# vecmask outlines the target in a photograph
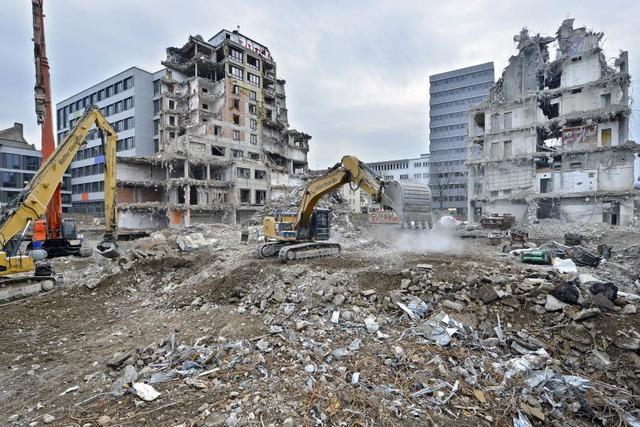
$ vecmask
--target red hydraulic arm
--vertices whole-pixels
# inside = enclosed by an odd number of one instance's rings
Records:
[[[49,65],[46,54],[44,25],[43,0],[32,0],[34,56],[36,73],[35,94],[35,105],[38,123],[41,127],[41,146],[43,163],[49,158],[55,149],[55,144],[52,119],[51,92]],[[62,212],[61,197],[61,183],[56,183],[57,187],[47,207],[46,214],[48,229],[48,239],[53,239],[61,237],[61,216]]]

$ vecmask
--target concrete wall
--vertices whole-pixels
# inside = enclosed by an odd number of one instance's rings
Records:
[[[154,213],[150,212],[126,211],[120,211],[118,219],[118,225],[120,228],[133,229],[149,229],[166,228],[168,224],[167,216],[163,213],[159,212]]]

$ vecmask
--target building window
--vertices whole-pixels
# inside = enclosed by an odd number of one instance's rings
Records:
[[[134,79],[133,77],[129,77],[124,80],[124,90],[127,90],[134,87]]]
[[[208,104],[202,104],[202,109],[206,110],[210,109],[209,108]]]
[[[261,85],[260,84],[260,79],[258,76],[251,73],[247,73],[247,77],[250,84],[257,86]]]
[[[175,116],[169,116],[169,125],[174,126],[175,126],[175,121],[176,123]]]
[[[238,130],[234,130],[233,133],[233,140],[238,141],[240,141],[240,131]]]
[[[159,114],[160,108],[160,101],[161,100],[157,99],[153,101],[153,111],[154,115],[155,115]]]
[[[252,160],[260,160],[260,154],[252,152],[249,153],[249,158]]]
[[[240,116],[236,114],[234,114],[233,117],[233,123],[236,125],[240,125]]]
[[[251,130],[256,130],[257,128],[257,120],[253,119],[250,119],[250,126]]]
[[[255,134],[251,134],[250,137],[250,143],[256,145],[257,143],[257,135]]]
[[[601,107],[607,107],[611,105],[611,94],[609,93],[607,94],[602,94],[600,98],[601,98]]]
[[[221,126],[215,125],[214,126],[214,135],[217,136],[221,136],[222,134],[222,130]]]
[[[606,129],[601,129],[601,146],[609,146],[611,145],[612,135],[612,130],[613,129],[610,128]]]
[[[240,202],[243,203],[249,203],[252,201],[250,200],[251,190],[249,189],[240,189]]]
[[[154,136],[159,134],[159,119],[155,119],[154,122]]]
[[[512,156],[512,141],[508,140],[510,141],[504,141],[504,145],[503,149],[504,153],[504,157],[507,158]]]
[[[255,115],[257,114],[257,106],[254,104],[249,104],[248,106],[248,110],[250,114]]]
[[[257,93],[254,91],[250,91],[249,94],[250,99],[253,100],[257,100]]]
[[[237,178],[246,179],[250,179],[251,175],[250,173],[250,169],[246,168],[242,168],[238,167],[236,170],[237,174],[236,173]]]
[[[232,108],[238,110],[240,109],[240,99],[234,98],[232,100]]]
[[[503,128],[506,129],[511,129],[512,127],[512,112],[506,112],[508,113],[504,113],[503,120],[504,118],[504,124]]]
[[[234,94],[238,95],[240,93],[239,86],[237,85],[233,85],[232,92]]]
[[[266,191],[264,190],[255,190],[255,198],[256,202],[254,202],[258,205],[265,205],[266,201]]]
[[[154,80],[153,83],[153,91],[154,95],[158,95],[160,92],[160,80]]]
[[[118,94],[118,93],[122,92],[123,88],[123,82],[121,81],[114,84],[114,94]]]
[[[399,179],[402,180],[407,180],[409,179],[409,175],[407,174],[400,174]]]
[[[233,149],[232,152],[232,157],[237,158],[243,158],[243,151],[241,150],[237,150]]]
[[[241,62],[243,62],[243,52],[239,50],[231,48],[230,49],[230,57],[237,60]]]
[[[229,65],[229,70],[232,76],[237,79],[242,80],[243,80],[243,76],[244,72],[242,68],[236,67],[232,65]]]
[[[260,67],[260,60],[250,55],[247,55],[247,64],[251,67],[257,69],[261,68]]]

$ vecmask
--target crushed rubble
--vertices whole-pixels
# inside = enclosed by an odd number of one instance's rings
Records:
[[[0,377],[5,397],[0,416],[18,423],[44,422],[45,413],[55,417],[55,422],[97,425],[225,426],[230,425],[412,425],[430,422],[445,425],[573,425],[633,423],[638,419],[640,380],[637,270],[622,272],[615,265],[635,252],[587,235],[581,242],[588,249],[603,242],[612,246],[612,258],[596,267],[577,265],[575,273],[562,273],[550,265],[527,264],[502,253],[499,246],[488,252],[486,239],[467,242],[463,253],[424,254],[397,250],[385,240],[374,244],[385,251],[370,251],[370,243],[354,243],[340,258],[325,258],[287,264],[253,258],[253,244],[240,242],[241,229],[213,224],[183,231],[166,229],[130,243],[119,260],[103,263],[92,259],[59,259],[58,264],[77,268],[65,270],[65,287],[47,296],[4,307],[0,320],[6,326],[0,360],[9,368]],[[188,252],[179,248],[178,237],[196,235],[196,241],[211,242]],[[47,378],[37,399],[22,393]],[[45,334],[30,343],[33,327]]]

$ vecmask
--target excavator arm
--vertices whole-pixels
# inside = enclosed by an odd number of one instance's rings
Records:
[[[15,236],[23,232],[30,223],[43,215],[57,187],[89,132],[94,125],[98,128],[103,137],[105,159],[104,174],[105,218],[106,232],[104,241],[113,243],[107,249],[114,249],[117,232],[116,179],[116,133],[98,108],[93,106],[87,109],[83,115],[53,153],[41,166],[32,179],[17,197],[7,204],[0,215],[0,244],[5,250],[9,241]]]
[[[357,188],[366,192],[376,201],[380,202],[383,197],[384,182],[377,177],[367,166],[354,156],[344,156],[340,162],[330,169],[328,173],[310,182],[306,187],[298,209],[297,220],[294,228],[301,230],[307,227],[314,209],[318,201],[326,194],[337,189],[343,185],[349,183],[355,184]]]

